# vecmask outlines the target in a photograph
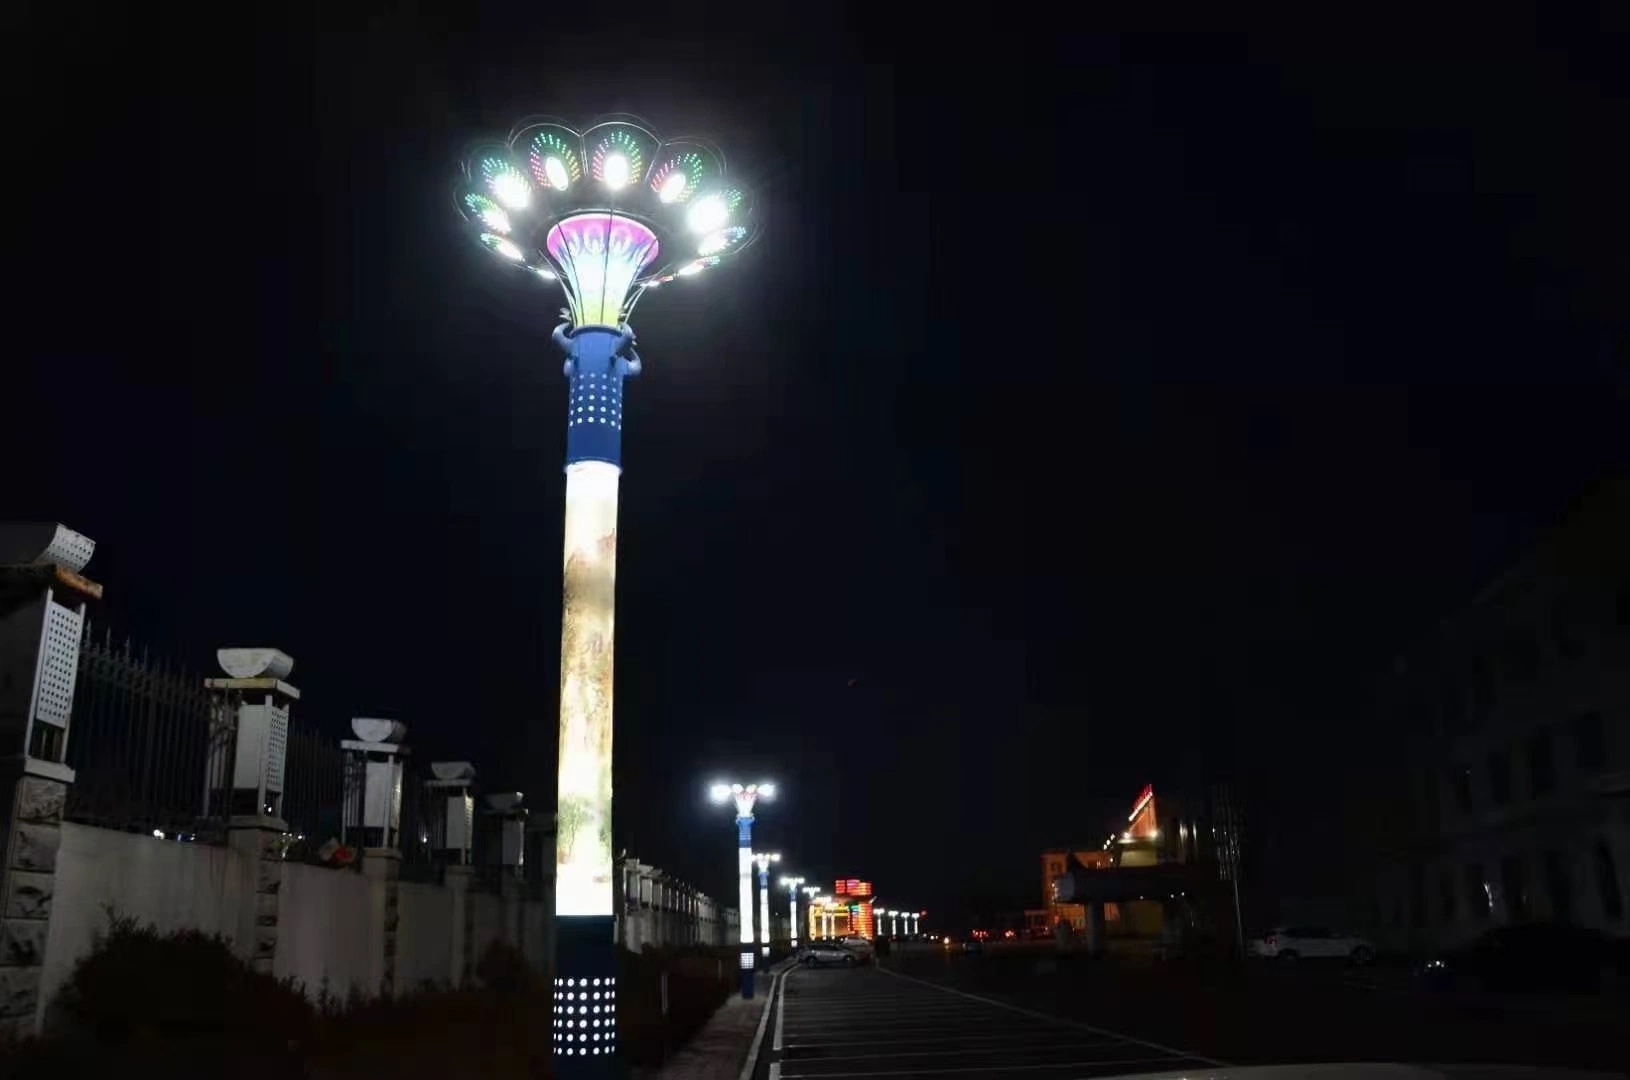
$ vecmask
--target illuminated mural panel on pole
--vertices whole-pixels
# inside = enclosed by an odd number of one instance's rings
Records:
[[[590,461],[572,465],[567,471],[561,648],[556,897],[556,912],[562,915],[602,915],[613,913],[613,867],[610,810],[612,790],[614,597],[619,470],[611,464]]]

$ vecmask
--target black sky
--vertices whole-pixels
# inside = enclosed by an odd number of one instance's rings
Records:
[[[1092,840],[1146,780],[1250,776],[1268,801],[1306,794],[1293,749],[1310,723],[1337,723],[1360,739],[1369,681],[1388,656],[1530,542],[1580,490],[1626,463],[1626,35],[1607,5],[1380,37],[1352,31],[1114,36],[1085,27],[895,26],[835,13],[772,26],[686,14],[686,31],[491,9],[450,18],[426,5],[372,18],[259,14],[231,31],[102,11],[33,17],[13,81],[16,206],[6,401],[7,517],[61,519],[95,537],[105,622],[203,666],[218,643],[277,644],[294,655],[306,713],[339,737],[349,715],[399,715],[422,755],[474,759],[483,779],[552,802],[564,388],[547,336],[560,302],[503,273],[460,232],[446,184],[461,148],[529,113],[640,112],[662,132],[709,131],[760,194],[766,238],[726,272],[645,300],[636,319],[647,373],[629,388],[619,574],[617,844],[729,896],[731,828],[700,794],[717,772],[779,779],[786,798],[761,814],[760,836],[812,877],[872,876],[886,900],[941,909],[1032,899],[1041,844]]]

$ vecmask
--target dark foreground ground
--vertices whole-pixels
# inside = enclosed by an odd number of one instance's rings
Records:
[[[1541,1064],[1623,1072],[1630,1068],[1630,997],[1615,995],[1568,997],[1437,993],[1417,987],[1403,971],[1306,966],[1296,970],[1189,966],[1150,960],[1090,962],[1078,955],[1059,955],[1047,949],[992,950],[981,956],[964,956],[926,947],[900,951],[883,962],[889,970],[931,983],[1222,1062],[1244,1064],[1346,1061]]]

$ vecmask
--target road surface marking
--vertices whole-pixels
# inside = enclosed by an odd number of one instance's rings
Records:
[[[772,998],[771,1004],[776,1006],[776,1018],[772,1049],[776,1052],[781,1052],[783,1044],[783,1024],[785,1016],[785,988],[792,972],[789,971],[781,976],[777,990],[780,999]]]
[[[1010,1030],[1000,1034],[978,1035],[965,1035],[953,1034],[944,1038],[933,1038],[929,1037],[885,1040],[869,1039],[828,1042],[790,1042],[786,1044],[789,1049],[820,1047],[865,1045],[872,1046],[924,1044],[935,1045],[947,1042],[984,1042],[996,1040],[1033,1042],[1038,1034],[1033,1030],[1015,1032]],[[969,1052],[976,1052],[978,1047],[968,1047]],[[1119,1040],[1106,1040],[1106,1045]],[[940,1031],[939,1028],[922,1030]]]
[[[1036,1071],[1052,1069],[1073,1069],[1190,1060],[1201,1060],[1188,1055],[1165,1055],[1157,1057],[1151,1057],[1043,1064],[999,1065],[985,1065],[969,1067],[843,1072],[782,1073],[783,1080],[797,1080],[801,1078],[822,1078],[880,1076],[900,1076],[942,1074],[994,1073],[1003,1074],[1022,1071]],[[811,1059],[810,1064],[818,1063],[818,1059]]]
[[[1200,1055],[1182,1051],[1146,1040],[1135,1038],[1116,1032],[1039,1012],[899,973],[883,968],[878,968],[882,972],[892,977],[920,984],[947,993],[1060,1025],[1079,1029],[1159,1051],[1171,1057],[1199,1061],[1211,1066],[1221,1068],[1231,1067],[1225,1062]]]
[[[761,1048],[770,1012],[775,1000],[775,996],[780,980],[779,973],[772,973],[772,980],[769,995],[759,1022],[746,1059],[738,1076],[738,1080],[752,1080],[752,1075],[756,1068],[759,1052]]]
[[[1009,1051],[1009,1047],[964,1048],[948,1050],[921,1050],[839,1055],[825,1055],[799,1060],[793,1064],[827,1063],[832,1061],[930,1057],[938,1056],[999,1053]],[[1059,1051],[1118,1045],[1119,1040],[1101,1040],[1093,1043],[1071,1043],[1031,1046],[1035,1050]],[[1001,1068],[1006,1067],[998,1065],[991,1068]]]

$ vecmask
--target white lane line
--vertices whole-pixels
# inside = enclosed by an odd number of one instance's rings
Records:
[[[943,1074],[992,1073],[1005,1074],[1022,1071],[1038,1071],[1052,1069],[1074,1069],[1191,1060],[1201,1060],[1179,1055],[1032,1065],[987,1065],[970,1067],[841,1072],[782,1073],[782,1080],[871,1076],[897,1076]]]
[[[865,1015],[847,1019],[822,1019],[806,1020],[800,1012],[788,1022],[794,1027],[802,1029],[895,1026],[942,1026],[953,1027],[962,1022],[994,1021],[988,1010],[963,1010],[952,1012],[938,1012],[889,1016]],[[1003,1017],[1001,1021],[1011,1023],[1012,1019]]]
[[[984,997],[885,969],[878,969],[891,977],[902,979],[961,997],[1061,1025],[1091,1032],[1098,1035],[1113,1038],[1159,1051],[1168,1056],[1199,1061],[1211,1066],[1221,1068],[1231,1067],[1226,1062],[1180,1050],[1106,1029],[1069,1020]]]
[[[778,1061],[770,1063],[768,1073],[768,1080],[781,1080],[781,1063]]]
[[[954,1043],[1000,1041],[1018,1041],[1033,1044],[1038,1034],[1033,1030],[1016,1032],[1006,1028],[1003,1033],[984,1035],[979,1034],[969,1035],[955,1034],[943,1037],[927,1037],[881,1040],[875,1039],[850,1040],[830,1042],[790,1042],[786,1044],[789,1049],[859,1045],[874,1046],[926,1044],[935,1045]],[[1106,1046],[1120,1040],[1106,1040]],[[936,1031],[940,1029],[925,1029]]]
[[[994,1047],[972,1048],[964,1047],[948,1050],[918,1050],[838,1055],[826,1055],[796,1060],[793,1064],[822,1064],[833,1061],[856,1060],[870,1060],[896,1058],[923,1058],[939,1056],[1009,1053],[1014,1048],[998,1046]],[[1030,1054],[1042,1051],[1072,1051],[1096,1047],[1109,1047],[1121,1045],[1119,1040],[1101,1040],[1096,1042],[1026,1046],[1024,1052]],[[1006,1066],[994,1063],[991,1068],[1000,1069]]]
[[[850,1027],[807,1029],[794,1028],[789,1032],[792,1037],[820,1037],[853,1033],[859,1035],[889,1035],[911,1033],[937,1033],[943,1036],[947,1033],[947,1026],[942,1024],[875,1028],[871,1029]],[[994,1017],[977,1024],[961,1025],[957,1030],[969,1032],[1002,1031],[1006,1033],[1028,1027],[1028,1034],[1034,1036],[1054,1026],[1032,1021],[1005,1023]]]
[[[780,978],[778,991],[779,997],[777,1003],[775,1028],[772,1047],[775,1052],[781,1052],[783,1044],[783,1028],[785,1013],[786,986],[791,974],[790,970]]]

